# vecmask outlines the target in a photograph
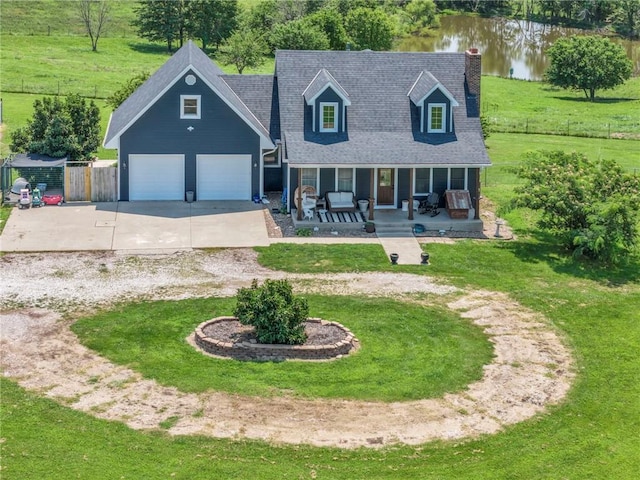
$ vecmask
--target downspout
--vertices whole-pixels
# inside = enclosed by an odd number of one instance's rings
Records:
[[[260,174],[259,183],[260,183],[259,192],[260,198],[262,198],[264,194],[264,157],[278,151],[279,147],[281,144],[281,140],[277,140],[273,143],[277,146],[272,150],[261,153],[260,169],[259,176]]]

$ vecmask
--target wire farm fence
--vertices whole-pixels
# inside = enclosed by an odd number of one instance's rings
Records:
[[[517,162],[512,162],[508,163],[502,163],[496,164],[488,168],[483,168],[480,177],[482,187],[513,187],[522,183],[522,182],[518,177],[516,172],[521,163]],[[640,162],[636,165],[628,167],[624,167],[625,171],[636,176],[640,176]]]
[[[544,116],[528,117],[521,119],[502,119],[488,116],[490,132],[507,133],[539,134],[581,137],[604,138],[629,139],[640,140],[640,117],[635,121],[631,120],[618,122],[603,122],[596,119],[581,119],[569,118],[561,120],[551,120]]]
[[[15,93],[34,94],[50,96],[66,96],[72,94],[78,94],[83,97],[93,99],[106,99],[112,92],[96,84],[92,85],[88,84],[82,85],[72,79],[67,80],[63,79],[53,83],[39,84],[32,79],[21,79],[19,83],[4,80],[2,84],[2,91],[9,93]]]

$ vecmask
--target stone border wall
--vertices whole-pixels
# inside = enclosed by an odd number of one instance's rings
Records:
[[[195,341],[198,346],[208,353],[213,355],[247,361],[272,361],[295,360],[331,360],[348,354],[358,348],[358,341],[349,329],[336,322],[328,322],[319,318],[309,318],[305,321],[331,325],[337,327],[344,331],[346,335],[344,339],[334,344],[324,345],[294,345],[264,344],[245,342],[232,343],[221,341],[204,335],[204,328],[212,323],[232,320],[237,321],[236,317],[218,317],[201,323],[195,330]]]

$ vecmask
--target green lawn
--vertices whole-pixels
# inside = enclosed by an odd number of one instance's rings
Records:
[[[135,432],[115,422],[106,422],[71,410],[17,388],[14,383],[3,379],[1,400],[3,479],[34,478],[66,479],[75,477],[101,479],[107,470],[111,478],[241,478],[280,479],[284,478],[355,479],[450,479],[471,478],[494,479],[635,479],[640,468],[640,401],[640,326],[637,315],[640,300],[640,265],[637,258],[624,268],[610,269],[574,262],[544,237],[538,237],[511,242],[462,241],[453,245],[429,244],[432,265],[419,270],[444,282],[467,288],[483,288],[506,293],[524,305],[545,315],[565,336],[576,357],[577,380],[566,401],[538,417],[509,428],[498,434],[460,442],[434,442],[414,447],[404,446],[348,451],[300,446],[274,446],[260,442],[207,439],[202,437],[168,437],[162,434]],[[349,271],[348,259],[336,258],[349,253],[351,258],[363,255],[360,246],[319,249],[315,246],[296,246],[286,252],[292,257],[285,262],[266,261],[265,252],[279,251],[280,245],[261,250],[260,259],[268,266],[300,271]],[[371,270],[387,269],[387,261],[383,258]],[[179,328],[172,333],[177,341],[182,342],[182,332]]]
[[[427,308],[399,303],[392,300],[346,297],[337,302],[331,297],[307,296],[311,315],[339,322],[352,330],[363,346],[358,352],[334,362],[244,362],[211,358],[201,354],[184,341],[198,324],[213,317],[232,314],[235,300],[217,299],[127,304],[114,310],[74,323],[73,330],[87,346],[118,363],[131,365],[146,376],[167,385],[174,385],[183,391],[198,392],[211,389],[246,395],[279,395],[285,392],[298,396],[387,401],[417,400],[459,390],[482,376],[482,365],[491,361],[492,350],[481,330],[452,312],[437,306]]]
[[[347,451],[325,448],[273,445],[262,442],[191,437],[169,437],[161,432],[147,433],[134,431],[116,422],[103,421],[59,405],[38,394],[27,393],[9,380],[0,378],[0,451],[2,480],[86,478],[209,479],[213,478],[316,479],[636,479],[640,470],[640,324],[640,259],[636,256],[625,266],[612,269],[575,261],[554,246],[552,240],[532,228],[526,212],[515,211],[507,217],[519,230],[518,242],[476,241],[426,245],[432,259],[429,267],[398,266],[395,270],[433,276],[439,281],[466,288],[481,288],[506,293],[521,304],[545,315],[564,335],[575,355],[577,379],[566,401],[544,414],[494,435],[472,440]],[[54,32],[65,28],[70,20],[51,13],[54,0],[36,5],[29,2],[0,2],[2,17],[1,88],[8,131],[27,122],[34,97],[6,92],[27,85],[53,94],[72,85],[80,94],[106,96],[137,70],[154,70],[167,59],[163,46],[153,46],[134,37],[109,37],[100,42],[98,54],[91,54],[88,39],[64,35],[48,38],[43,29],[50,23]],[[550,89],[545,84],[483,77],[483,107],[488,117],[508,128],[547,123],[581,136],[589,132],[638,134],[640,78],[614,90],[600,93],[598,103],[584,102],[582,93]],[[583,151],[591,158],[614,158],[631,171],[638,169],[640,142],[541,135],[494,134],[487,140],[494,167],[487,170],[482,192],[500,205],[508,203],[516,179],[509,169],[518,163],[525,151],[539,148]],[[260,262],[272,268],[300,272],[391,271],[391,267],[379,246],[307,246],[282,244],[259,249]],[[109,356],[131,357],[141,343],[130,326],[120,324],[103,312],[104,325],[94,332],[90,319],[75,328],[90,341],[108,343],[97,331],[116,333],[128,341],[122,350],[111,345]],[[164,346],[188,357],[183,341],[185,331],[194,325],[192,318],[185,323],[174,313],[162,338]],[[7,8],[41,9],[38,23],[7,24]],[[250,378],[266,390],[276,376],[263,365]],[[168,383],[178,382],[176,372],[152,371],[153,364],[136,367]],[[152,305],[156,308],[200,309],[207,302],[188,301]],[[340,310],[340,305],[325,305],[323,297],[313,297],[319,316]],[[181,388],[197,390],[204,382],[224,381],[198,378],[195,373]],[[144,345],[152,351],[156,371],[163,360],[159,346]],[[148,305],[128,306],[145,318]],[[375,340],[376,334],[357,324],[365,338]],[[314,388],[299,395],[332,395]],[[11,27],[23,35],[33,28],[33,36],[9,35]],[[370,299],[371,304],[389,308],[387,301]],[[125,19],[127,6],[117,5]],[[272,72],[272,62],[260,71]],[[437,309],[434,313],[446,317],[446,312]],[[109,115],[103,112],[103,129]],[[397,307],[397,318],[405,312]]]

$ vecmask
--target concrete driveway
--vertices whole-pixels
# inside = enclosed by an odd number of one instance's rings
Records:
[[[246,201],[204,201],[191,203],[162,201],[157,202],[71,203],[55,206],[25,209],[14,209],[0,238],[0,251],[8,252],[106,250],[127,251],[171,251],[198,248],[249,247],[270,245],[262,206]]]

